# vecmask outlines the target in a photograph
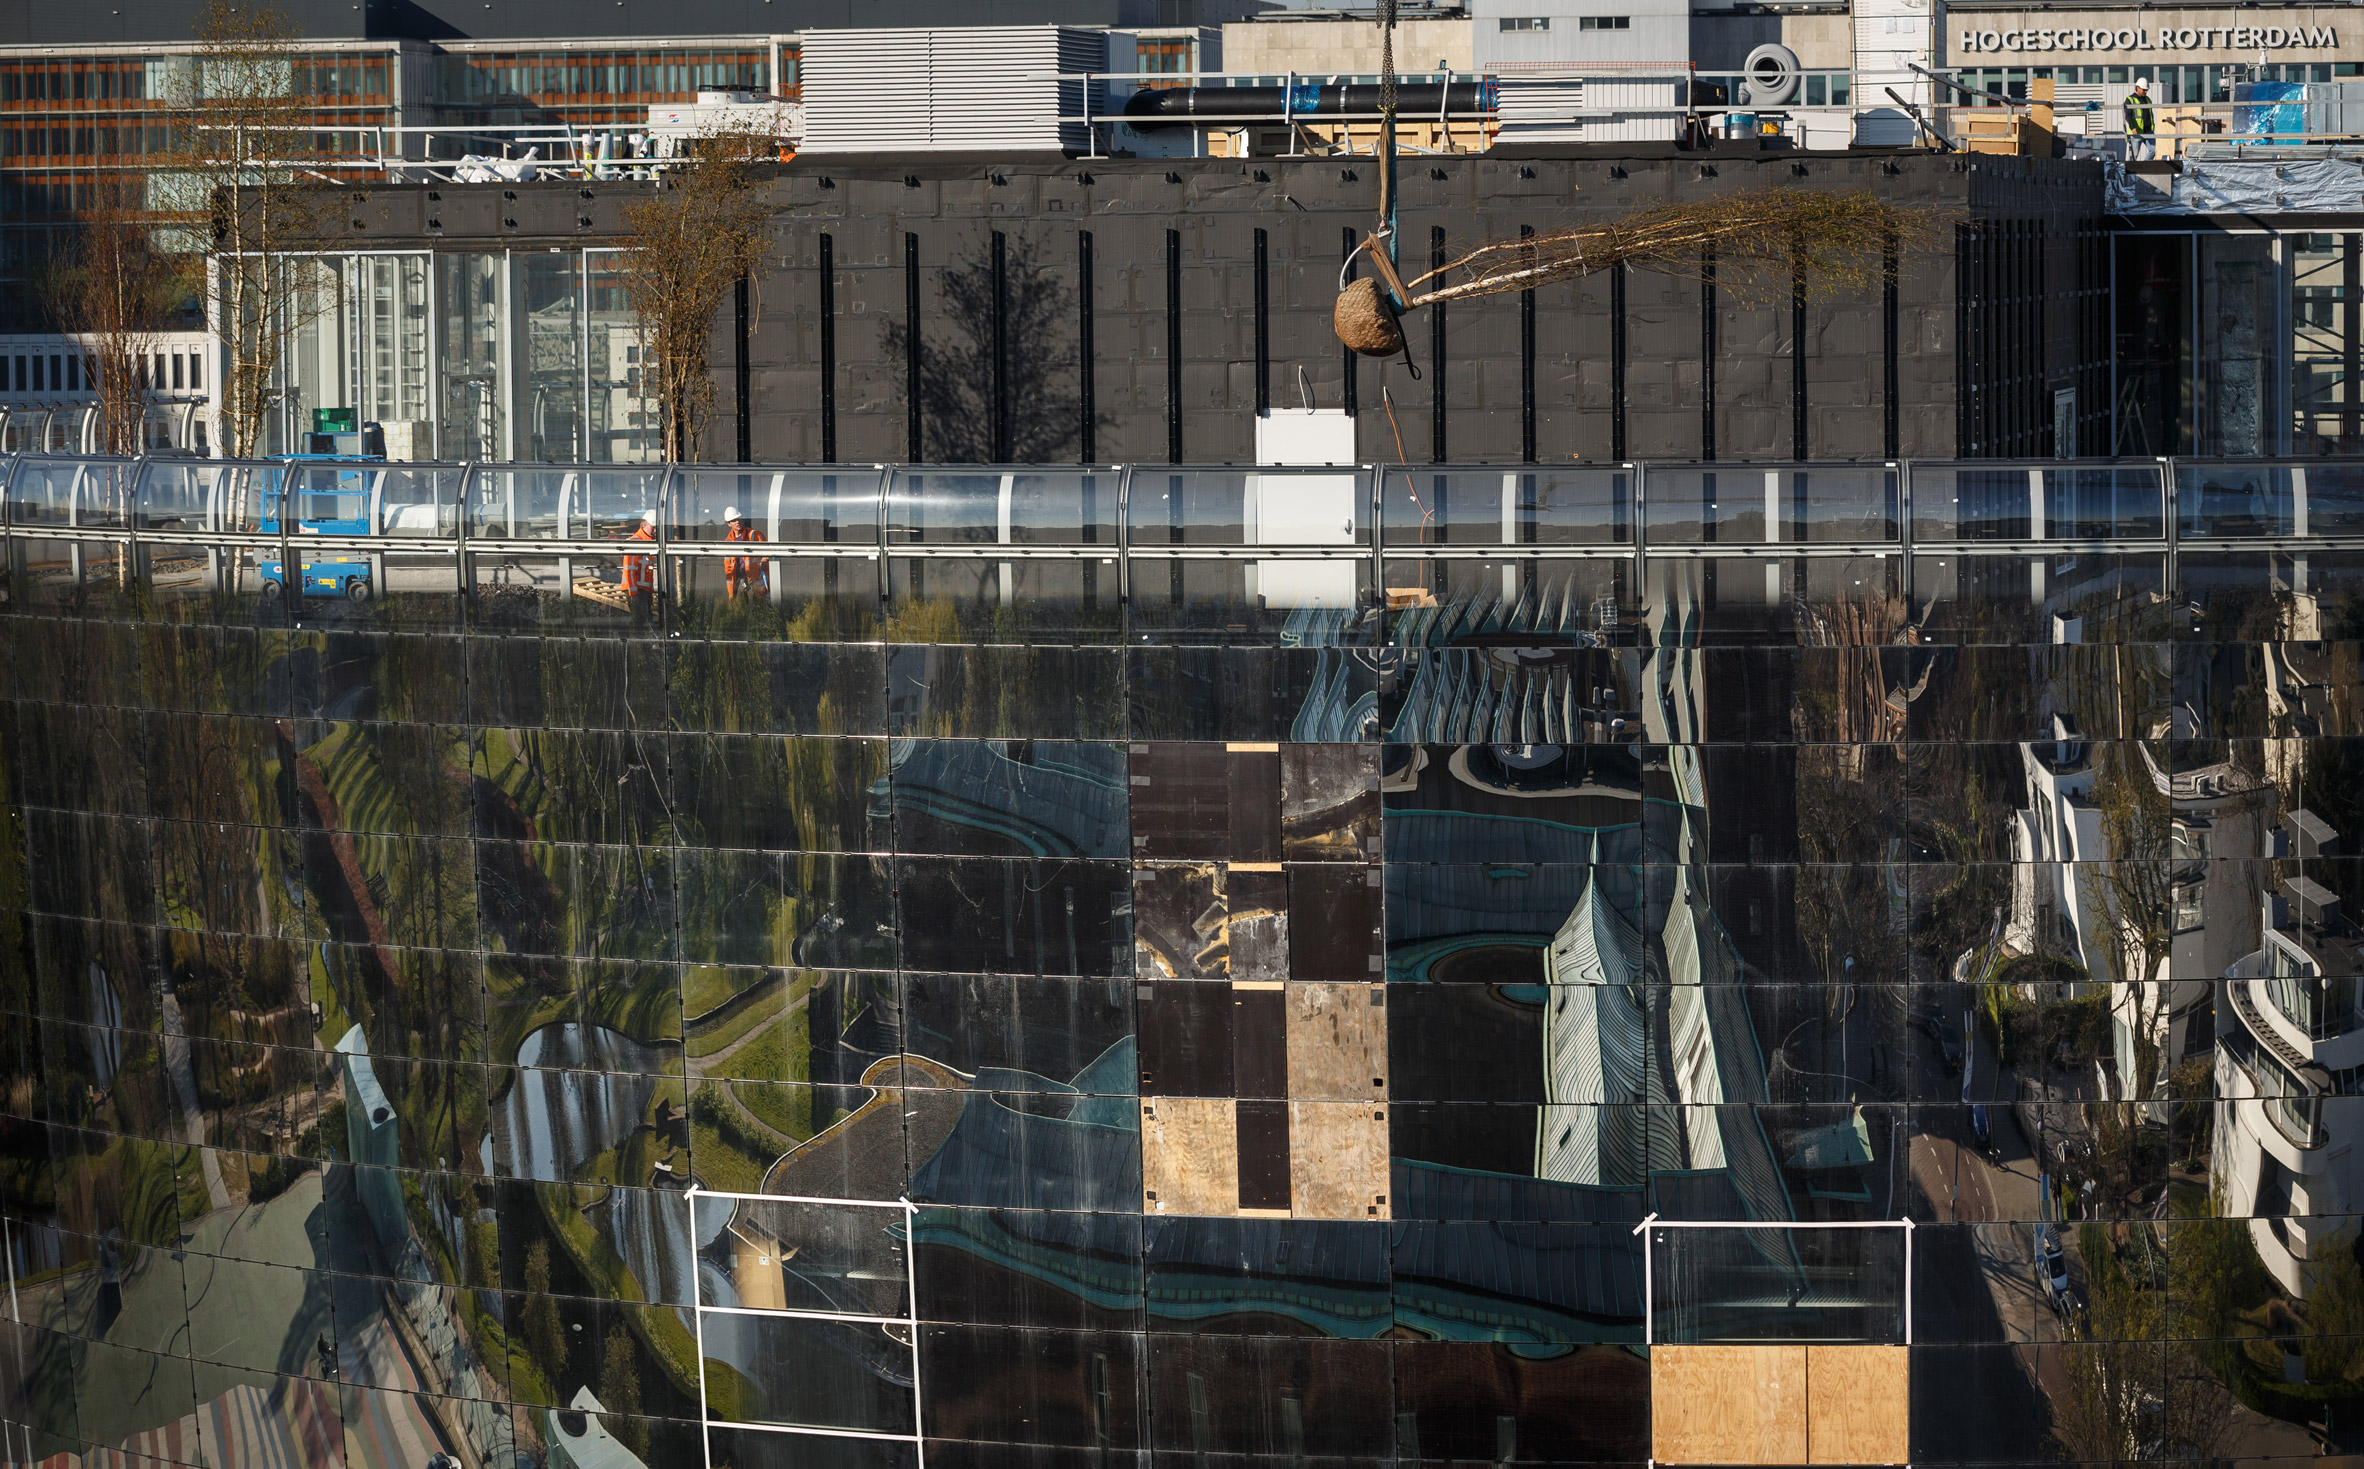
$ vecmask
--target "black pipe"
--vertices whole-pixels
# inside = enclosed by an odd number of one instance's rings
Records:
[[[1096,419],[1093,273],[1094,269],[1094,243],[1091,231],[1080,231],[1078,239],[1079,344],[1080,364],[1079,374],[1080,462],[1087,465],[1094,463],[1096,456]]]
[[[924,463],[922,436],[920,319],[921,298],[917,235],[906,232],[904,239],[906,283],[906,312],[907,462]]]
[[[1359,411],[1357,370],[1358,354],[1351,349],[1341,346],[1343,381],[1342,407],[1349,420],[1355,419]],[[1345,277],[1350,281],[1360,276],[1355,261],[1358,244],[1357,230],[1349,226],[1342,229],[1343,245],[1346,260]]]
[[[743,271],[736,282],[735,295],[734,351],[734,383],[736,414],[736,462],[747,463],[752,461],[751,369],[749,349],[750,323],[750,282]]]
[[[1703,249],[1700,294],[1702,368],[1701,373],[1701,460],[1711,462],[1716,459],[1716,434],[1715,415],[1716,401],[1715,370],[1718,347],[1716,278],[1714,249],[1712,243]]]
[[[1432,336],[1431,392],[1432,398],[1432,463],[1444,463],[1447,458],[1447,371],[1446,306],[1443,301],[1430,305]],[[1447,261],[1446,231],[1441,227],[1432,227],[1431,269],[1441,275]]]
[[[1895,233],[1889,232],[1883,240],[1882,298],[1883,445],[1885,457],[1892,459],[1900,456],[1900,416],[1898,398],[1899,303],[1898,298],[1898,243]]]
[[[1520,292],[1521,366],[1521,438],[1523,462],[1537,463],[1536,346],[1536,307],[1534,290],[1529,288]],[[1532,225],[1521,225],[1520,230],[1521,239],[1532,238]]]
[[[1268,267],[1268,238],[1266,229],[1259,228],[1254,231],[1254,377],[1256,413],[1267,416],[1271,409],[1270,380],[1270,313]]]
[[[820,353],[820,454],[823,462],[836,462],[836,442],[834,377],[836,365],[833,240],[829,233],[819,235]]]
[[[1169,462],[1178,464],[1183,461],[1181,333],[1181,248],[1179,231],[1168,228],[1166,234],[1167,316],[1166,324],[1167,368],[1167,401]]]
[[[995,230],[991,236],[992,316],[992,450],[995,463],[1009,463],[1012,457],[1011,411],[1008,378],[1006,264],[1006,236]]]
[[[1792,274],[1792,334],[1791,366],[1793,459],[1802,462],[1810,457],[1810,423],[1807,375],[1807,284],[1803,260],[1793,251]]]
[[[1611,459],[1622,462],[1626,457],[1626,374],[1627,362],[1626,313],[1626,266],[1622,260],[1611,266],[1610,277],[1611,298],[1610,333],[1612,391],[1611,418]]]
[[[1125,105],[1123,117],[1135,129],[1146,132],[1178,127],[1231,127],[1246,122],[1280,123],[1285,113],[1291,120],[1354,117],[1376,118],[1380,114],[1382,89],[1378,85],[1305,81],[1285,89],[1279,86],[1218,87],[1210,86],[1146,89],[1135,92]],[[1396,104],[1400,120],[1411,121],[1439,116],[1467,118],[1494,112],[1496,92],[1493,82],[1474,80],[1399,86]]]

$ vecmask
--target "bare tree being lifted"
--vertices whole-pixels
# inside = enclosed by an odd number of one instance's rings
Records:
[[[1712,270],[1718,288],[1801,288],[1810,273],[1845,284],[1869,284],[1904,251],[1933,244],[1943,218],[1941,211],[1894,205],[1868,190],[1834,191],[1798,187],[1759,189],[1712,201],[1643,210],[1608,223],[1541,232],[1519,239],[1483,244],[1418,277],[1403,279],[1396,266],[1395,80],[1392,45],[1397,0],[1382,0],[1377,19],[1381,29],[1382,87],[1378,224],[1355,254],[1369,254],[1378,276],[1345,280],[1354,260],[1343,269],[1333,317],[1335,335],[1358,354],[1388,358],[1408,350],[1400,319],[1405,312],[1429,304],[1525,291],[1623,263],[1681,277],[1706,278]]]
[[[708,351],[714,321],[727,293],[754,274],[766,250],[769,209],[761,194],[761,163],[778,158],[778,140],[762,134],[724,132],[689,140],[681,160],[661,172],[654,193],[627,206],[623,277],[641,337],[642,399],[655,399],[660,413],[662,458],[671,463],[696,460],[714,397]]]
[[[222,352],[217,389],[219,438],[228,457],[250,457],[268,450],[268,416],[283,389],[288,346],[299,329],[334,304],[304,252],[324,239],[338,196],[308,99],[298,83],[297,29],[285,14],[271,7],[210,0],[198,16],[199,49],[168,88],[175,128],[168,177],[173,187],[165,208],[201,219],[211,251],[208,310]]]

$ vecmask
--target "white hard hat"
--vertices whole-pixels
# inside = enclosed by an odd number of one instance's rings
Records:
[[[743,518],[743,514],[739,507],[732,506],[727,508],[724,514],[725,521],[735,521]]]
[[[653,509],[643,510],[640,518],[643,523],[650,524],[656,524],[656,513]]]
[[[2137,90],[2145,90],[2150,84],[2149,79],[2145,78],[2137,78],[2134,85]]]

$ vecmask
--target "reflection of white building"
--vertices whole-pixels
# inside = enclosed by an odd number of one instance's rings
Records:
[[[607,1410],[586,1386],[577,1390],[566,1409],[551,1409],[544,1413],[548,1469],[647,1469],[646,1463],[606,1430],[598,1417]]]
[[[2050,741],[2021,743],[2027,798],[2012,826],[2013,899],[2005,941],[2020,953],[2066,952],[2084,960],[2090,936],[2098,932],[2076,872],[2079,862],[2097,860],[2103,848],[2100,813],[2091,799],[2095,773],[2090,747],[2072,720],[2055,714]]]
[[[2336,895],[2308,877],[2289,878],[2262,903],[2262,943],[2230,966],[2223,977],[2226,1002],[2218,1016],[2213,1170],[2225,1194],[2221,1209],[2229,1217],[2247,1217],[2258,1253],[2285,1290],[2298,1294],[2304,1286],[2304,1263],[2323,1242],[2349,1226],[2345,1216],[2359,1205],[2353,1147],[2364,1138],[2364,1110],[2349,1093],[2364,1059],[2364,933],[2343,913]],[[2286,820],[2294,856],[2332,856],[2337,837],[2313,814],[2297,809]]]
[[[354,1024],[334,1047],[342,1063],[347,1141],[352,1163],[364,1165],[356,1170],[356,1191],[387,1259],[400,1261],[409,1242],[409,1229],[396,1168],[401,1164],[399,1120],[376,1077],[362,1027]]]

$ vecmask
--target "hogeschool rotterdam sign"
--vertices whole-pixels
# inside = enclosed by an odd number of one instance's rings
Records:
[[[1958,51],[1965,53],[2032,52],[2085,52],[2284,51],[2334,48],[2338,44],[2333,27],[2234,26],[2080,27],[2004,30],[1959,30]]]

